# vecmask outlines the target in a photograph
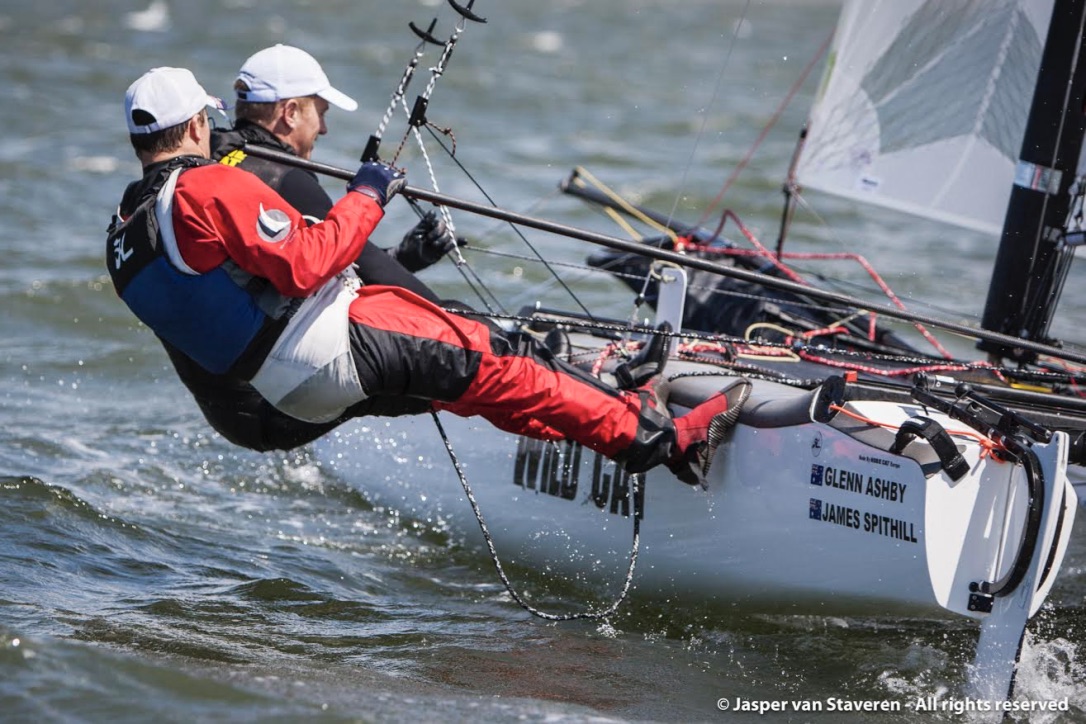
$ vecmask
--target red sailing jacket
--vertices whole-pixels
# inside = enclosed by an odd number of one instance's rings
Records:
[[[269,281],[280,294],[290,297],[307,297],[353,263],[383,215],[383,210],[374,199],[362,193],[348,193],[334,205],[324,221],[312,226],[274,191],[249,172],[219,164],[191,168],[180,175],[175,190],[172,215],[178,252],[185,263],[198,274],[210,271],[229,259],[246,272]]]

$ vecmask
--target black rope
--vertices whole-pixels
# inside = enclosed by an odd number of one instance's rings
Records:
[[[948,360],[940,357],[908,356],[857,351],[820,345],[811,345],[796,341],[789,344],[769,341],[750,340],[713,333],[688,330],[663,332],[649,326],[634,326],[579,319],[548,317],[544,315],[501,315],[460,308],[447,308],[446,311],[465,316],[480,316],[523,324],[542,323],[571,326],[602,333],[609,333],[618,339],[629,333],[662,334],[669,338],[704,341],[722,345],[753,346],[796,352],[821,353],[852,360],[894,363],[900,365],[925,366],[931,365],[960,367],[960,371],[978,371],[1000,374],[1012,379],[1053,384],[1061,383],[1070,384],[1086,383],[1086,372],[1063,370],[1046,371],[995,366],[983,361]],[[726,365],[731,369],[761,373],[777,381],[794,379],[779,372],[745,362],[706,359],[687,354],[688,359]],[[801,388],[819,384],[822,380],[802,380],[795,377],[795,381]]]
[[[449,439],[435,411],[432,416],[465,493],[478,522],[499,577],[512,598],[523,608],[535,616],[552,621],[564,621],[582,619],[604,619],[613,614],[628,594],[632,581],[639,547],[640,523],[637,507],[637,496],[641,482],[641,476],[633,475],[629,494],[633,511],[633,539],[629,566],[621,593],[611,605],[602,610],[555,615],[541,611],[528,604],[515,589],[505,572],[480,509]],[[445,46],[437,65],[431,69],[431,80],[416,103],[424,109],[438,80],[443,74],[453,50],[468,19],[485,22],[470,12],[473,0],[464,8],[452,4],[463,17]],[[457,268],[468,285],[489,310],[484,316],[497,316],[481,290],[485,290],[501,310],[505,311],[498,299],[466,261],[456,263]],[[426,128],[446,153],[494,206],[496,204],[435,133],[428,122]],[[420,45],[392,101],[393,105],[402,100],[404,90],[421,56],[425,42]],[[517,227],[513,226],[514,230],[566,289],[587,315],[591,316],[587,309],[549,266],[542,256],[527,240]],[[415,126],[409,124],[391,161],[395,163]],[[411,206],[421,217],[422,211],[417,202],[412,200]],[[376,143],[380,143],[380,130],[376,137]],[[448,311],[464,313],[462,308]],[[382,132],[386,121],[382,121]]]
[[[617,599],[610,605],[602,610],[560,614],[551,614],[535,608],[524,600],[516,590],[506,574],[498,556],[493,540],[462,468],[436,412],[432,410],[431,414],[456,472],[462,487],[475,515],[498,575],[512,599],[532,615],[551,621],[563,621],[588,619],[595,620],[605,619],[615,613],[628,594],[632,581],[639,549],[640,517],[637,507],[638,494],[642,481],[642,475],[631,475],[630,497],[633,521],[633,537],[628,568],[622,589]]]

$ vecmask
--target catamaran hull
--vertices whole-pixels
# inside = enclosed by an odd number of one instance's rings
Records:
[[[756,381],[749,411],[718,450],[706,488],[688,487],[667,473],[651,472],[635,497],[630,476],[611,462],[577,445],[540,443],[499,432],[484,422],[443,415],[442,421],[504,564],[517,565],[603,592],[619,589],[629,562],[634,514],[641,516],[640,549],[634,581],[638,595],[801,613],[987,616],[994,597],[983,595],[982,584],[1003,579],[1027,556],[1040,559],[1023,600],[1032,612],[1039,606],[1058,570],[1073,520],[1075,493],[1066,476],[1066,436],[1059,434],[1048,445],[1033,445],[1044,470],[1043,493],[1032,492],[1024,466],[994,459],[972,438],[955,436],[956,447],[968,467],[962,479],[953,480],[923,440],[914,440],[899,455],[889,451],[895,433],[842,414],[818,423],[807,412],[818,396],[771,382]],[[338,475],[359,485],[376,505],[449,529],[471,545],[482,545],[482,535],[432,420],[421,418],[359,422],[318,443],[318,457]],[[852,414],[895,427],[921,415],[952,432],[964,425],[914,403],[863,400],[846,404]],[[697,384],[722,387],[728,380],[717,377]]]

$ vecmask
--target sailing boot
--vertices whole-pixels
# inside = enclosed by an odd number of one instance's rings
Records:
[[[543,346],[551,352],[556,358],[564,360],[568,362],[570,360],[572,347],[567,332],[558,327],[555,327],[547,333],[542,342]]]
[[[633,390],[646,384],[654,377],[662,374],[667,361],[670,348],[670,333],[672,329],[670,323],[665,321],[657,326],[656,333],[645,343],[636,356],[627,362],[622,363],[615,368],[614,373],[619,389]]]
[[[628,472],[641,473],[661,464],[665,465],[682,481],[691,485],[705,485],[705,478],[716,449],[722,441],[725,434],[735,423],[744,404],[750,395],[752,383],[745,379],[738,380],[703,402],[681,417],[672,418],[666,406],[667,384],[660,378],[656,378],[637,390],[641,405],[635,439],[619,459]]]
[[[752,384],[749,380],[739,379],[706,400],[683,416],[674,419],[675,441],[672,457],[667,461],[667,466],[679,479],[687,484],[705,486],[709,468],[716,450],[726,434],[735,424],[743,406],[750,395]]]
[[[660,377],[656,377],[636,390],[640,405],[637,428],[634,439],[627,449],[616,458],[629,473],[642,473],[656,466],[668,463],[674,455],[676,436],[676,428],[666,404],[667,394],[667,383]]]

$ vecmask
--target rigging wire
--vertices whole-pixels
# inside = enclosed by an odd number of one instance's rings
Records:
[[[633,537],[626,576],[620,594],[609,606],[600,610],[561,614],[551,614],[531,606],[517,591],[505,572],[480,509],[462,468],[436,411],[432,411],[431,415],[479,525],[499,577],[511,597],[524,609],[535,616],[552,621],[564,621],[586,619],[603,620],[614,614],[627,596],[632,583],[639,548],[641,515],[638,504],[642,488],[642,475],[631,475],[628,494],[633,516]],[[408,118],[408,127],[392,159],[395,164],[410,134],[414,136],[426,165],[433,190],[439,192],[435,171],[418,126],[424,125],[444,151],[496,208],[495,202],[437,135],[425,117],[425,109],[437,81],[442,75],[454,47],[468,20],[486,22],[470,12],[475,0],[470,0],[466,8],[449,1],[461,16],[453,34],[446,43],[440,61],[431,71],[430,80],[424,92],[416,100],[414,111],[408,108],[404,96],[404,90],[416,67],[426,41],[420,44],[393,97],[390,108],[377,133],[370,141],[374,156],[392,108],[399,102]],[[494,310],[484,293],[489,294],[500,310],[505,311],[496,297],[468,264],[457,246],[455,264],[468,284],[488,308],[488,316],[494,318]],[[516,226],[512,225],[517,234],[591,319],[591,313],[550,266],[546,260]],[[455,229],[448,207],[439,206],[442,219],[454,234]],[[422,215],[418,203],[412,201],[412,208]],[[456,308],[455,313],[465,314],[466,310]]]
[[[421,49],[427,42],[443,45],[442,53],[436,65],[430,69],[430,77],[423,93],[416,97],[414,108],[409,108],[406,101],[403,81],[394,95],[385,119],[390,117],[397,102],[401,106],[407,119],[407,127],[390,161],[395,164],[403,150],[409,137],[414,136],[426,167],[432,189],[436,192],[440,191],[439,186],[431,159],[418,127],[423,124],[432,131],[432,124],[426,118],[426,109],[438,81],[444,74],[453,51],[469,20],[485,23],[484,19],[470,12],[475,0],[471,0],[466,7],[450,3],[460,16],[449,39],[442,44],[433,39],[431,32],[437,20],[432,22],[428,31],[423,32],[412,26],[412,30],[424,40],[408,68],[412,73],[405,72],[405,78],[410,78],[421,54]],[[458,245],[453,250],[455,266],[467,285],[489,311],[506,311],[500,302],[465,259]],[[455,225],[449,209],[444,206],[438,206],[438,210],[449,231],[455,235]],[[421,218],[423,213],[419,204],[412,200],[409,204]],[[382,129],[387,121],[382,120]]]
[[[709,109],[715,106],[723,81],[725,71],[729,65],[741,29],[746,20],[752,1],[748,0],[745,4],[739,21],[733,24],[733,32],[724,61],[717,76],[706,112],[702,116],[701,123],[682,174],[673,205],[667,217],[667,226],[673,220],[684,191],[699,143],[704,136],[709,114]]]
[[[664,333],[649,326],[633,327],[634,332],[661,335],[680,340],[677,357],[723,367],[747,375],[753,374],[794,386],[811,388],[823,383],[823,378],[798,379],[788,377],[778,370],[740,363],[739,359],[786,362],[796,355],[824,365],[887,378],[900,377],[901,364],[910,366],[909,373],[953,371],[990,373],[1000,379],[1031,381],[1051,385],[1086,383],[1086,369],[1065,369],[1061,371],[1043,371],[1013,367],[1001,367],[982,360],[948,360],[915,352],[911,356],[896,352],[889,354],[825,346],[811,341],[798,334],[781,342],[762,340],[754,341],[726,334],[688,330]],[[554,325],[566,324],[614,339],[622,338],[632,329],[628,323],[594,321],[583,319],[558,318],[546,315],[495,315],[449,307],[448,311],[467,316],[485,316],[524,325],[542,322]],[[675,377],[698,376],[703,373],[685,373]],[[600,351],[593,348],[588,354],[595,358]],[[889,367],[874,367],[871,363],[884,363]],[[613,353],[622,354],[617,347]]]
[[[832,31],[823,42],[779,104],[746,154],[734,168],[721,189],[695,225],[696,228],[702,226],[712,214],[713,209],[718,205],[731,187],[753,158],[754,154],[767,137],[772,128],[776,126],[786,108],[792,101],[806,81],[809,75],[826,52],[833,38]]]
[[[809,284],[782,262],[788,257],[815,259],[847,258],[860,265],[894,306],[901,310],[906,311],[905,305],[870,264],[862,255],[850,253],[839,255],[808,253],[796,253],[772,255],[732,210],[726,210],[723,215],[720,224],[714,233],[714,238],[719,238],[724,225],[729,218],[733,220],[744,236],[756,250],[756,255],[766,258],[789,279],[805,284]],[[921,335],[946,358],[953,357],[932,334],[920,323],[913,324]],[[721,249],[699,245],[700,250],[727,255],[738,255],[741,250]]]
[[[531,250],[535,257],[553,276],[556,282],[563,288],[582,311],[591,318],[593,316],[591,312],[562,278],[557,274],[552,265],[527,238],[517,225],[509,221],[509,226],[527,247]],[[498,207],[498,205],[490,194],[485,190],[480,182],[468,170],[436,134],[432,129],[428,129],[436,142],[445,150],[448,156],[453,162],[465,175],[492,206]]]
[[[498,206],[475,177],[468,171],[455,155],[455,147],[451,150],[434,130],[433,124],[428,122],[425,117],[426,109],[438,79],[443,76],[452,53],[468,21],[486,22],[470,12],[474,0],[470,1],[466,8],[449,1],[460,16],[452,34],[444,44],[443,52],[437,64],[432,68],[429,81],[424,91],[416,100],[414,107],[409,109],[402,93],[393,97],[393,104],[400,103],[408,118],[408,126],[393,157],[393,163],[399,157],[409,137],[413,134],[423,156],[434,192],[439,191],[433,166],[418,127],[424,125],[444,152],[493,206]],[[487,308],[493,312],[494,306],[501,311],[505,311],[500,302],[486,284],[470,266],[457,247],[455,261],[458,269],[465,280]],[[573,291],[551,268],[545,258],[517,227],[511,224],[516,234],[554,276],[557,281],[585,314],[591,315],[590,311]],[[439,210],[447,226],[455,233],[455,227],[448,207],[440,206]],[[417,203],[413,203],[413,208],[420,213]]]
[[[405,68],[400,81],[394,91],[390,102],[384,113],[376,131],[370,137],[361,158],[366,161],[375,159],[381,141],[398,103],[405,95],[407,88],[417,69],[419,62],[423,56],[427,44],[438,42],[431,36],[437,21],[435,17],[427,30],[423,31],[416,27],[412,22],[408,25],[420,39],[413,56]]]

